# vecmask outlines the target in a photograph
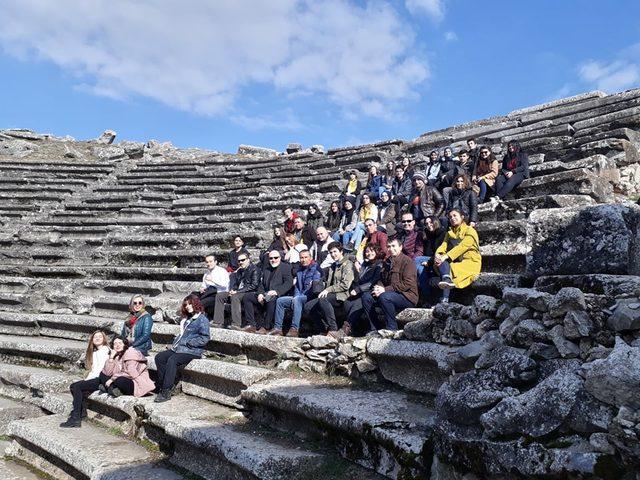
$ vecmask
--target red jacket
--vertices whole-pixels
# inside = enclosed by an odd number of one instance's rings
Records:
[[[299,215],[295,212],[293,212],[292,215],[291,219],[287,219],[284,223],[284,229],[286,233],[294,233],[295,228],[294,226],[294,222],[296,218],[299,218]]]

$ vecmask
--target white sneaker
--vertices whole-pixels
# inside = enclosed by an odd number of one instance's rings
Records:
[[[450,289],[455,288],[455,285],[450,277],[443,277],[441,281],[437,284],[440,289]]]

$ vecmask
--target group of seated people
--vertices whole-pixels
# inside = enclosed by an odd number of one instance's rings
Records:
[[[478,204],[487,201],[500,202],[529,175],[528,158],[516,140],[509,142],[500,166],[490,147],[477,145],[474,139],[468,139],[467,148],[454,155],[451,148],[431,152],[427,164],[419,170],[413,166],[410,157],[402,155],[397,164],[390,160],[383,175],[376,166],[371,166],[366,184],[363,188],[355,171],[348,172],[348,180],[338,199],[331,203],[325,216],[316,205],[309,205],[305,217],[290,207],[283,208],[284,220],[273,229],[273,241],[258,259],[252,260],[241,237],[235,236],[226,269],[218,266],[214,254],[206,257],[207,268],[199,295],[214,326],[261,334],[298,336],[302,318],[308,318],[314,332],[333,336],[358,335],[382,328],[397,329],[396,316],[402,309],[417,305],[428,306],[434,297],[432,286],[438,285],[442,292],[437,301],[448,302],[451,289],[468,287],[477,277],[481,269],[479,241],[475,227],[478,221]],[[339,328],[336,311],[346,319]],[[225,318],[225,305],[230,303],[230,318]],[[291,315],[290,327],[284,326],[287,313]]]
[[[134,295],[129,302],[130,315],[123,324],[120,335],[114,336],[110,342],[107,333],[103,330],[96,330],[89,338],[84,361],[85,368],[88,372],[85,379],[71,384],[70,389],[73,399],[72,410],[67,420],[59,425],[64,428],[80,427],[82,420],[87,417],[86,401],[90,394],[97,391],[112,397],[127,395],[142,397],[156,391],[154,402],[161,403],[170,400],[172,391],[179,377],[179,370],[193,360],[201,358],[205,345],[210,341],[210,324],[198,295],[190,294],[182,302],[180,310],[181,316],[179,331],[169,348],[155,355],[156,375],[155,384],[150,377],[148,361],[149,352],[152,346],[151,334],[153,327],[153,317],[146,309],[145,301],[142,295]]]

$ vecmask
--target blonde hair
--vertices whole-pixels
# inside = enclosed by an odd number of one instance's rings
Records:
[[[285,235],[285,240],[286,242],[288,247],[292,248],[296,246],[299,243],[295,235],[290,233],[289,233]],[[291,242],[291,246],[290,244]]]
[[[132,312],[133,312],[133,304],[134,300],[139,299],[141,300],[143,309],[145,306],[146,308],[146,303],[144,297],[140,294],[134,294],[131,298],[129,304],[129,311]]]
[[[93,332],[89,338],[88,344],[85,355],[85,362],[84,362],[86,370],[91,371],[93,364],[93,352],[97,349],[93,343],[93,340],[96,334],[102,334],[103,343],[100,345],[109,345],[109,340],[107,335],[105,331],[99,329]]]

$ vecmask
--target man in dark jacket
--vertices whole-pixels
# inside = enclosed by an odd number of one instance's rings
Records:
[[[401,217],[401,222],[402,228],[398,233],[397,237],[402,247],[403,253],[413,259],[414,259],[423,255],[424,245],[424,233],[420,230],[416,230],[416,223],[412,213],[403,213]]]
[[[418,224],[422,225],[425,218],[434,215],[438,217],[442,216],[445,204],[442,195],[435,187],[428,185],[426,176],[420,172],[413,175],[414,189],[412,195],[410,210]]]
[[[351,286],[355,278],[355,269],[353,264],[344,254],[343,246],[338,242],[333,242],[329,247],[329,253],[335,262],[329,268],[326,281],[326,287],[319,293],[317,298],[311,300],[306,303],[304,311],[309,314],[314,321],[316,327],[321,333],[338,338],[337,326],[335,312],[335,308],[341,306],[348,297]]]
[[[479,153],[479,148],[475,139],[473,138],[469,138],[466,142],[467,144],[469,157],[474,166],[477,162],[479,158],[480,154]]]
[[[403,205],[408,204],[411,195],[412,187],[412,180],[406,176],[402,165],[395,166],[395,177],[392,183],[392,196],[391,200],[396,206],[396,212],[400,212]]]
[[[450,187],[457,172],[457,164],[453,156],[452,149],[449,147],[445,147],[443,155],[440,159],[439,181],[436,186],[441,192],[445,187]]]
[[[402,245],[398,239],[394,238],[388,242],[390,257],[383,264],[380,281],[369,291],[362,294],[362,303],[364,312],[370,323],[372,329],[380,329],[397,330],[396,314],[407,308],[413,307],[417,304],[418,298],[417,271],[413,260],[406,255],[402,253]],[[384,323],[380,322],[375,309],[376,304],[382,309],[384,316]]]
[[[507,152],[503,158],[502,163],[502,168],[496,179],[496,194],[499,199],[503,200],[507,194],[517,187],[524,179],[529,178],[529,166],[528,157],[520,148],[519,142],[515,141],[508,142]]]
[[[266,334],[271,329],[274,317],[277,298],[288,294],[293,289],[293,282],[292,269],[290,264],[282,262],[281,253],[275,249],[268,252],[269,266],[264,268],[261,281],[259,284],[256,292],[250,292],[245,294],[242,300],[247,326],[241,329],[246,332],[253,333]],[[264,317],[258,322],[256,322],[256,307],[265,311]]]
[[[319,268],[324,269],[328,268],[333,262],[333,261],[329,255],[328,247],[334,240],[330,237],[329,232],[326,227],[318,227],[316,230],[316,240],[309,248],[310,254],[313,261],[318,264]]]
[[[287,309],[291,310],[293,315],[291,326],[286,336],[297,337],[304,306],[311,294],[314,281],[319,281],[322,277],[322,272],[317,263],[312,260],[309,250],[302,250],[299,255],[300,257],[300,266],[296,274],[296,281],[293,296],[288,295],[279,297],[276,302],[275,319],[274,329],[269,332],[270,335],[282,336],[284,316]]]
[[[313,228],[306,225],[304,220],[300,217],[298,217],[293,220],[294,228],[293,233],[298,241],[301,241],[308,248],[312,245],[315,240],[316,236],[315,230]]]
[[[222,292],[218,293],[215,299],[215,308],[213,322],[213,326],[227,328],[230,326],[241,327],[241,303],[245,294],[249,292],[256,292],[260,279],[260,271],[258,267],[250,262],[249,254],[245,251],[241,251],[238,257],[239,268],[230,275],[230,283],[228,292]],[[224,318],[225,302],[230,299],[231,307],[231,323],[225,323]]]

